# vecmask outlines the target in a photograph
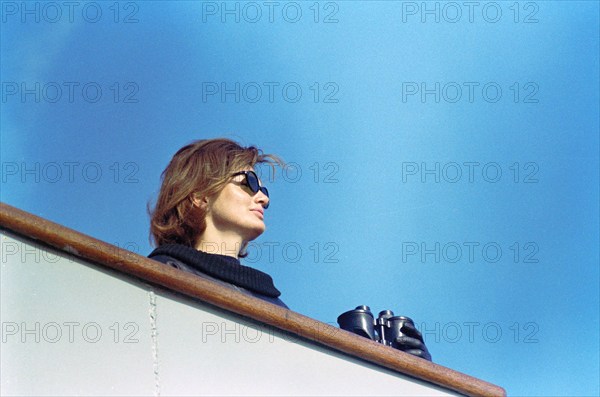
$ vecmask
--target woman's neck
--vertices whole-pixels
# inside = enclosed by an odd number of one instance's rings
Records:
[[[195,246],[196,249],[210,254],[216,254],[234,257],[234,258],[238,259],[244,242],[240,236],[233,234],[211,233],[206,231],[201,235],[200,235]]]

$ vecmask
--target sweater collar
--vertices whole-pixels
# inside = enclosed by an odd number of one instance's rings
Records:
[[[149,256],[167,255],[179,260],[192,267],[206,274],[238,286],[267,296],[276,298],[281,295],[280,291],[274,286],[272,278],[267,274],[256,269],[242,265],[238,259],[228,256],[216,254],[209,254],[181,244],[168,244],[156,248]]]

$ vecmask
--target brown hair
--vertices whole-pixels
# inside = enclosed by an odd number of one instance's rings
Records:
[[[148,205],[148,211],[151,218],[150,227],[151,239],[155,246],[173,243],[194,247],[198,237],[204,230],[206,226],[205,218],[206,210],[193,205],[192,196],[211,196],[221,191],[230,180],[231,174],[241,170],[246,167],[253,167],[258,163],[268,163],[272,168],[276,165],[284,166],[283,161],[275,155],[265,154],[259,149],[253,146],[243,147],[229,139],[220,138],[195,141],[179,149],[161,175],[161,187],[156,204],[152,211]]]

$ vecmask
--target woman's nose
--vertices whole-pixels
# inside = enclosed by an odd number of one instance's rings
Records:
[[[268,208],[270,200],[268,196],[266,196],[263,192],[259,190],[256,195],[255,197],[257,202],[261,204],[263,207],[264,208]]]

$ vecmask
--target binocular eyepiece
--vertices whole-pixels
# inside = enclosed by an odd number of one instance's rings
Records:
[[[340,328],[389,346],[396,348],[397,338],[404,336],[402,329],[405,324],[409,323],[414,327],[414,321],[408,317],[402,316],[394,316],[394,313],[390,310],[381,311],[377,319],[375,319],[368,306],[362,305],[353,310],[350,310],[340,315],[337,319]]]

